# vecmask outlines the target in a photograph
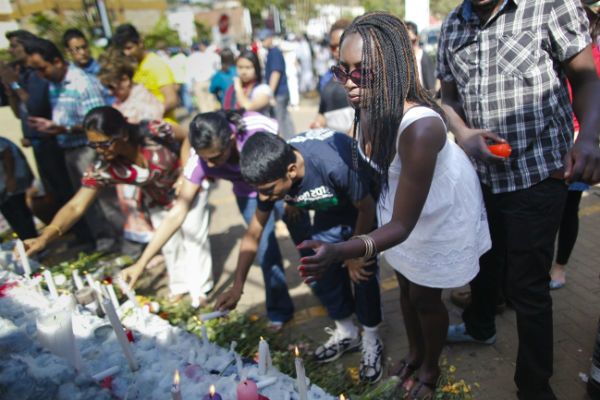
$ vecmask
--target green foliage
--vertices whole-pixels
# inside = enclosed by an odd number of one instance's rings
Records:
[[[147,49],[163,49],[167,47],[178,47],[181,43],[177,32],[169,27],[166,17],[162,17],[155,25],[150,32],[147,33],[144,37],[144,42]]]
[[[361,0],[360,2],[361,6],[363,6],[367,12],[372,11],[387,11],[401,18],[404,18],[404,8],[405,4],[404,0]]]
[[[198,41],[208,40],[209,41],[211,40],[212,34],[211,29],[209,25],[201,21],[195,20],[194,23],[196,31]]]
[[[242,6],[248,8],[250,13],[252,22],[252,26],[259,29],[263,27],[263,23],[261,15],[262,10],[267,9],[270,5],[274,6],[282,12],[288,9],[288,8],[291,3],[285,0],[242,0]]]

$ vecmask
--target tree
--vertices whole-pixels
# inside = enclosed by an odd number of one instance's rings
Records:
[[[366,12],[373,11],[386,11],[391,13],[401,18],[405,17],[404,16],[404,0],[361,0],[360,3],[365,9]]]
[[[180,40],[178,32],[172,29],[168,25],[168,20],[162,16],[152,29],[151,31],[144,35],[144,43],[147,49],[163,49],[167,47],[180,47]]]

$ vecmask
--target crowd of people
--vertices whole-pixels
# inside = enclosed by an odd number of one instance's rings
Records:
[[[297,40],[298,70],[291,75],[284,44],[278,45],[273,31],[265,29],[256,34],[259,47],[217,50],[208,43],[199,43],[188,57],[178,49],[170,59],[147,49],[134,25],[126,24],[117,27],[110,47],[96,60],[91,56],[89,42],[78,29],[67,29],[62,43],[70,63],[55,43],[21,30],[7,33],[13,63],[0,65],[0,77],[14,113],[22,121],[23,146],[32,146],[45,193],[52,193],[57,210],[38,237],[24,194],[34,178],[17,146],[1,137],[1,210],[32,256],[72,229],[81,243],[103,250],[112,250],[122,242],[138,242],[141,256],[120,273],[132,287],[161,253],[168,271],[170,296],[175,300],[189,294],[193,307],[206,305],[214,284],[209,239],[208,182],[217,179],[230,180],[240,214],[246,223],[232,285],[215,299],[216,310],[234,309],[240,301],[250,267],[254,262],[262,267],[269,329],[278,330],[295,315],[274,227],[277,220],[284,221],[300,255],[299,273],[325,308],[336,328],[325,328],[331,337],[314,351],[317,362],[331,362],[351,350],[361,349],[360,379],[376,383],[383,375],[383,341],[377,332],[382,318],[378,263],[383,259],[395,270],[409,351],[390,368],[410,399],[432,399],[440,373],[439,360],[444,343],[471,342],[486,345],[496,341],[495,312],[499,301],[509,302],[516,311],[519,343],[515,374],[519,400],[556,399],[549,382],[553,364],[552,303],[549,291],[565,286],[565,267],[577,235],[577,209],[584,185],[600,183],[600,51],[600,17],[579,0],[544,2],[465,0],[443,21],[436,63],[419,46],[417,26],[384,12],[368,13],[352,21],[338,20],[331,28],[328,40],[332,69],[314,69],[309,59],[326,60],[303,39]],[[297,104],[294,90],[315,88],[321,93],[319,108],[308,132],[296,133],[288,108]],[[459,325],[450,325],[441,291],[470,284],[471,295]],[[487,145],[504,142],[513,148],[508,158],[493,154]],[[188,127],[179,124],[176,111],[182,108],[195,113]],[[553,269],[554,242],[560,227],[559,252]]]

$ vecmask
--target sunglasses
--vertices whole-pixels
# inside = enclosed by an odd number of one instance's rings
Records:
[[[373,77],[373,73],[370,70],[363,68],[354,69],[349,73],[344,70],[338,66],[332,66],[331,71],[336,81],[341,84],[344,85],[347,81],[349,79],[355,84],[360,87],[365,87],[368,82],[372,81]]]
[[[112,139],[104,141],[92,141],[87,144],[89,148],[96,149],[100,148],[103,149],[107,149],[119,138],[112,138]]]

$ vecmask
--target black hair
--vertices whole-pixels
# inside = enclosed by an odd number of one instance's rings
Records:
[[[409,31],[413,32],[417,37],[418,35],[418,29],[417,24],[411,21],[404,21],[405,26],[406,24],[406,29]]]
[[[16,38],[18,42],[22,45],[27,41],[29,41],[37,38],[37,36],[36,36],[30,32],[25,30],[13,30],[15,31],[10,31],[5,34],[6,39],[11,40],[9,39]]]
[[[127,23],[121,25],[117,27],[113,36],[112,41],[117,48],[122,49],[126,44],[130,42],[138,44],[141,43],[141,37],[137,29],[131,24]]]
[[[280,137],[271,133],[265,132],[257,132],[246,141],[242,149],[240,156],[240,168],[243,179],[248,183],[252,185],[259,185],[272,182],[285,177],[288,169],[288,166],[296,161],[296,157],[293,148]]]
[[[353,136],[356,140],[362,112],[369,117],[368,127],[361,131],[361,143],[370,143],[371,147],[370,159],[377,167],[377,180],[381,190],[380,194],[384,196],[388,187],[388,168],[397,152],[396,141],[398,131],[404,112],[404,104],[407,100],[414,103],[432,108],[444,118],[444,113],[431,96],[420,84],[412,46],[404,23],[394,15],[384,12],[372,12],[356,18],[344,32],[341,39],[340,46],[350,35],[359,34],[363,41],[362,56],[362,68],[371,73],[363,77],[362,86],[366,95],[361,96],[360,107],[356,109]],[[354,148],[355,156],[358,149]]]
[[[129,124],[120,111],[110,106],[102,106],[94,108],[87,113],[83,122],[83,127],[85,131],[93,130],[109,137],[121,137],[125,134],[128,134],[128,142],[135,144],[143,144],[144,137],[140,130],[140,126],[135,124]]]
[[[235,64],[235,59],[234,54],[232,50],[228,48],[226,48],[221,51],[220,55],[221,59],[221,63],[223,67],[229,67]]]
[[[258,58],[257,54],[250,50],[245,50],[243,51],[242,51],[237,60],[241,58],[243,58],[249,60],[253,65],[255,72],[256,78],[256,82],[261,82],[262,80],[262,72],[259,59]]]
[[[70,47],[68,45],[69,41],[75,38],[79,38],[85,40],[87,44],[87,39],[81,30],[80,30],[76,28],[68,28],[64,33],[62,38],[62,42],[65,49],[66,48]]]
[[[53,63],[56,58],[60,59],[64,64],[65,60],[62,54],[56,45],[52,42],[48,40],[37,37],[31,40],[27,40],[24,44],[24,47],[26,54],[31,55],[35,54],[39,54],[44,60],[48,62]]]
[[[243,110],[220,110],[220,111],[204,113],[196,115],[189,124],[189,138],[191,146],[197,151],[209,148],[217,141],[222,146],[226,144],[233,132],[231,128],[230,124],[234,125],[236,130],[235,134],[242,137],[245,133],[245,127],[243,123]]]

